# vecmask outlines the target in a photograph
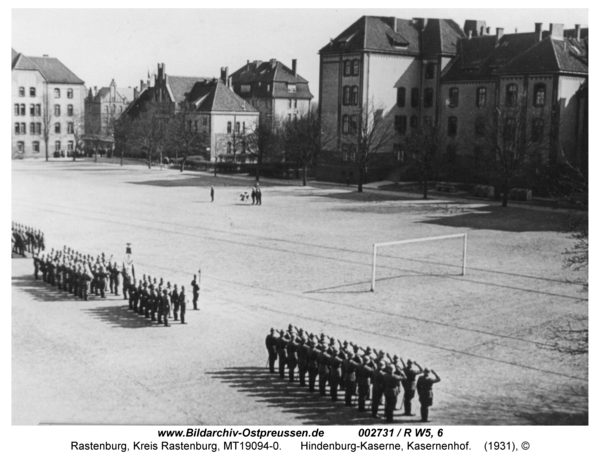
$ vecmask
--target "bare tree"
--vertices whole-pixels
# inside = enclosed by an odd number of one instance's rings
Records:
[[[50,97],[48,85],[46,82],[45,86],[45,90],[42,97],[41,112],[37,116],[41,123],[41,131],[42,137],[44,141],[45,147],[45,157],[46,161],[49,161],[49,141],[54,119],[53,112],[50,101]]]
[[[73,161],[75,161],[81,147],[83,147],[83,140],[85,136],[85,122],[83,114],[79,112],[75,112],[72,118],[73,128],[74,146],[73,157]]]
[[[356,154],[349,152],[349,159],[357,165],[359,170],[358,188],[358,192],[363,192],[363,185],[366,179],[367,168],[379,157],[386,153],[390,153],[395,133],[392,119],[390,114],[385,114],[382,106],[371,105],[363,105],[356,119],[350,118],[349,134],[356,134],[356,145]]]
[[[419,174],[423,189],[423,198],[428,199],[428,185],[429,181],[436,178],[439,173],[441,168],[446,162],[448,156],[453,154],[447,151],[455,152],[456,144],[451,142],[445,131],[438,126],[430,125],[425,124],[417,128],[413,129],[406,139],[406,163],[415,167]]]
[[[180,171],[184,170],[187,157],[195,154],[204,156],[207,148],[210,146],[210,140],[207,133],[198,128],[198,118],[188,106],[184,105],[176,112],[170,115],[165,141],[165,147],[167,151],[174,151],[176,160],[181,154]]]
[[[171,119],[172,109],[169,104],[156,102],[147,102],[140,110],[136,117],[129,122],[128,142],[134,149],[139,151],[146,159],[149,170],[154,159],[161,155],[169,128],[168,125]]]
[[[261,117],[256,123],[249,127],[243,137],[245,144],[246,151],[256,157],[255,180],[260,181],[261,168],[264,162],[270,160],[274,160],[281,145],[281,137],[278,130],[270,120],[265,120],[265,117]]]

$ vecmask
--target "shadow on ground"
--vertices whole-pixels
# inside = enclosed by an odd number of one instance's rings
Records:
[[[128,182],[135,185],[141,185],[163,187],[210,187],[211,185],[217,187],[244,187],[250,189],[256,183],[251,179],[242,179],[233,177],[219,176],[216,177],[204,175],[200,176],[196,175],[184,175],[184,178],[176,179],[153,180],[136,182]],[[261,180],[260,183],[261,188],[266,188],[273,185],[282,186],[288,185],[292,186],[297,184],[270,184],[268,180]]]
[[[46,302],[59,301],[80,301],[82,300],[73,295],[59,289],[55,286],[45,283],[42,279],[36,280],[33,275],[23,275],[25,276],[12,277],[12,285],[26,293],[31,295],[38,300]]]
[[[129,309],[127,304],[124,305],[110,306],[109,305],[84,309],[83,311],[101,321],[113,325],[113,327],[130,328],[164,327],[167,327],[162,323],[158,324],[156,320],[152,321],[150,318],[146,318],[143,314],[139,314]],[[177,326],[182,323],[176,322],[174,323],[171,318],[169,321],[169,326],[173,325]]]
[[[384,406],[380,406],[379,411],[380,419],[372,418],[370,412],[357,412],[355,396],[353,408],[344,405],[344,390],[338,390],[338,402],[332,402],[328,391],[327,396],[320,396],[317,387],[315,393],[310,393],[307,386],[302,388],[297,380],[293,383],[286,379],[280,379],[278,373],[271,374],[267,368],[253,367],[229,367],[222,371],[206,372],[213,378],[221,380],[238,391],[246,394],[260,403],[278,407],[284,412],[294,414],[299,423],[310,425],[370,425],[386,423],[383,417]],[[418,422],[418,417],[403,418],[398,410],[396,410],[393,424],[412,423]],[[370,401],[367,401],[367,410],[370,406]],[[401,406],[399,400],[397,407]]]

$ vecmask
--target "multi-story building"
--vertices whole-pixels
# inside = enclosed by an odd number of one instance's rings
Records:
[[[275,121],[290,120],[310,110],[310,104],[313,97],[309,88],[309,82],[297,73],[297,60],[293,58],[291,69],[275,59],[267,61],[247,61],[247,64],[230,75],[230,85],[234,92],[260,111],[261,117],[270,122]]]
[[[564,154],[576,159],[587,152],[587,142],[583,139],[587,132],[586,102],[588,71],[587,29],[582,29],[577,25],[574,30],[565,31],[562,24],[550,24],[549,31],[543,31],[543,23],[535,23],[535,32],[506,34],[502,28],[496,28],[496,35],[471,36],[459,41],[458,54],[442,75],[441,99],[448,102],[440,105],[440,128],[447,131],[447,135],[457,140],[454,149],[457,154],[477,156],[484,147],[485,130],[478,126],[478,116],[489,112],[490,107],[496,114],[522,117],[523,142],[541,145],[540,150],[550,162],[562,161]],[[519,124],[519,120],[507,119],[505,123]]]
[[[12,157],[44,157],[47,151],[50,157],[56,152],[63,155],[68,155],[77,148],[77,132],[79,125],[83,126],[85,89],[84,82],[56,58],[26,56],[12,49],[12,101],[13,105],[12,124]]]
[[[419,18],[408,20],[391,17],[363,16],[320,50],[320,66],[319,107],[324,133],[324,151],[317,168],[318,179],[341,180],[346,170],[356,173],[352,160],[357,148],[357,127],[360,122],[362,112],[372,108],[389,122],[394,124],[395,134],[385,149],[398,158],[402,155],[401,147],[409,130],[423,123],[436,123],[440,102],[440,88],[442,72],[457,52],[457,42],[466,34],[453,20]],[[378,175],[376,168],[371,168],[371,179]],[[479,25],[475,20],[468,24],[475,30]]]
[[[95,148],[110,150],[114,148],[113,123],[122,115],[124,111],[134,98],[135,88],[118,88],[113,78],[109,87],[103,87],[99,89],[96,87],[89,89],[88,94],[85,100],[85,138],[88,149],[97,149]]]
[[[187,77],[170,76],[166,74],[164,64],[159,64],[157,74],[153,81],[141,85],[142,89],[133,103],[123,112],[134,119],[147,102],[158,102],[170,104],[174,112],[185,110],[187,114],[188,129],[207,137],[208,152],[196,152],[212,161],[236,161],[243,158],[247,154],[244,135],[259,122],[259,111],[232,91],[227,85],[227,68],[221,69],[221,78]]]

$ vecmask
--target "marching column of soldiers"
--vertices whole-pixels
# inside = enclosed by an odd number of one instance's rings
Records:
[[[12,253],[20,255],[24,257],[26,256],[25,251],[29,252],[33,254],[45,250],[44,234],[40,230],[17,223],[13,221],[12,224]]]
[[[345,406],[353,406],[356,399],[359,412],[367,412],[366,401],[370,399],[370,410],[372,418],[379,418],[379,408],[384,399],[384,412],[386,422],[393,422],[394,411],[401,392],[400,388],[405,389],[402,401],[405,416],[412,416],[412,400],[417,392],[421,407],[421,421],[428,422],[429,408],[433,403],[433,385],[441,381],[437,373],[432,369],[423,368],[415,361],[409,359],[405,362],[400,358],[370,347],[363,348],[351,342],[342,342],[324,334],[316,335],[290,325],[287,331],[271,329],[265,340],[268,356],[269,372],[276,373],[275,364],[278,360],[278,371],[281,379],[288,378],[290,382],[294,382],[296,369],[300,386],[308,386],[309,393],[315,392],[318,378],[318,391],[321,396],[326,396],[328,385],[331,400],[335,402],[338,398],[338,391],[344,393]],[[308,385],[306,379],[308,374]]]
[[[136,284],[135,273],[131,256],[131,248],[127,248],[126,259],[120,268],[117,263],[112,261],[112,256],[107,260],[104,253],[94,259],[91,255],[80,253],[64,245],[62,250],[51,249],[49,253],[34,252],[33,258],[35,279],[43,281],[61,290],[73,294],[86,302],[91,295],[105,299],[109,291],[116,296],[122,294],[124,300],[128,300],[128,309],[168,327],[170,318],[187,325],[185,320],[188,302],[184,285],[179,289],[177,285],[170,282],[144,275]],[[197,310],[200,287],[195,274],[191,283],[194,309]]]

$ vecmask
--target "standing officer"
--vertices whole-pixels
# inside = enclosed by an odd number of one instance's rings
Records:
[[[372,383],[373,391],[373,395],[371,403],[371,412],[373,418],[378,418],[378,410],[384,390],[385,383],[383,374],[384,366],[383,361],[377,361],[377,366],[373,373]]]
[[[308,365],[309,387],[309,392],[314,392],[315,388],[315,384],[319,366],[318,361],[320,353],[318,346],[313,340],[314,336],[310,336],[309,345],[310,350],[308,356]]]
[[[369,381],[373,374],[374,368],[371,364],[368,356],[358,357],[359,363],[357,366],[356,372],[358,392],[358,412],[366,412],[365,404],[369,392],[370,383]]]
[[[411,416],[415,415],[411,412],[412,406],[412,400],[415,395],[417,375],[421,374],[423,370],[419,364],[408,359],[405,366],[404,360],[400,359],[402,363],[403,369],[406,379],[402,382],[404,390],[404,416]],[[413,365],[417,367],[419,369],[414,369]]]
[[[292,382],[294,381],[294,373],[297,363],[297,347],[296,340],[295,336],[293,332],[290,333],[290,338],[287,343],[287,362],[289,377],[289,381]]]
[[[214,195],[215,193],[214,188],[211,184],[210,194],[211,198],[211,202],[214,202]]]
[[[287,362],[286,347],[287,349],[287,340],[284,333],[283,329],[280,330],[276,348],[277,350],[279,362],[279,374],[281,379],[285,378],[285,366]]]
[[[400,383],[405,377],[401,370],[394,371],[393,367],[391,364],[387,366],[384,376],[385,413],[386,422],[390,423],[393,422],[393,416],[400,390]]]
[[[343,370],[344,385],[345,395],[345,406],[352,406],[352,398],[356,391],[356,376],[357,364],[360,363],[360,358],[354,356],[353,351],[348,351],[347,356],[342,366]]]
[[[329,359],[330,367],[329,375],[330,393],[331,401],[336,402],[337,400],[337,396],[338,388],[341,378],[341,366],[344,360],[344,355],[341,349],[336,351],[333,347],[330,350],[330,361]]]
[[[179,312],[179,294],[178,289],[176,284],[175,284],[171,293],[171,303],[172,307],[175,317],[174,319],[177,320],[177,317],[175,311]]]
[[[326,386],[328,379],[329,369],[329,365],[331,356],[328,352],[327,348],[325,344],[321,344],[320,348],[321,350],[318,360],[319,368],[318,367],[319,377],[319,392],[321,396],[326,396]]]
[[[194,310],[198,310],[198,302],[200,287],[199,283],[197,282],[196,275],[194,275],[194,277],[191,283],[192,287],[193,297],[193,308]],[[201,270],[199,270],[199,274],[201,274]]]
[[[257,205],[261,205],[262,203],[262,193],[259,185],[257,183],[256,188],[256,203]]]
[[[268,357],[270,373],[275,373],[274,366],[275,362],[277,359],[277,339],[275,336],[275,332],[274,328],[271,328],[270,333],[266,337],[265,342],[268,353]]]
[[[301,388],[302,387],[306,386],[306,373],[308,372],[309,358],[310,353],[311,349],[307,342],[307,340],[302,333],[299,337],[299,342],[297,346],[298,366],[298,372],[300,384]]]
[[[421,405],[421,421],[428,422],[429,407],[431,407],[433,403],[433,393],[432,388],[433,384],[440,382],[441,380],[435,371],[432,368],[431,372],[435,377],[435,379],[429,376],[430,372],[429,369],[425,368],[423,375],[418,378],[417,385],[416,387]]]
[[[181,318],[181,324],[186,324],[185,320],[186,306],[185,289],[182,285],[181,290],[181,291],[179,295],[179,302]]]

